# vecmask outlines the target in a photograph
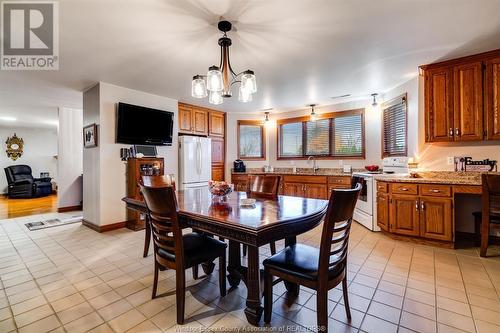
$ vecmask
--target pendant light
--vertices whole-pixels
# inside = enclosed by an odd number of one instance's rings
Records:
[[[253,94],[257,92],[257,84],[255,74],[253,70],[247,70],[237,73],[232,69],[229,57],[229,48],[232,44],[232,40],[227,36],[227,32],[231,31],[233,25],[228,21],[223,20],[218,23],[218,28],[224,35],[219,39],[218,43],[221,49],[219,66],[210,66],[205,76],[201,75],[194,76],[192,82],[192,97],[197,98],[209,97],[209,103],[214,104],[219,104],[223,103],[223,98],[228,98],[232,96],[231,88],[234,84],[239,83],[238,100],[244,103],[251,102]]]
[[[375,107],[378,105],[376,98],[378,95],[377,93],[374,93],[370,95],[374,98],[373,99],[372,106]]]
[[[313,122],[317,120],[317,115],[314,108],[316,108],[314,107],[318,105],[316,104],[308,104],[310,105],[307,105],[311,107],[310,120],[310,121],[314,121]]]

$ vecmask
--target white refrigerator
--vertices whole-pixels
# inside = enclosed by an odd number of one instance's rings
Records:
[[[211,178],[211,139],[209,138],[190,136],[179,136],[179,172],[180,188],[183,189],[193,188],[208,187],[208,182]]]

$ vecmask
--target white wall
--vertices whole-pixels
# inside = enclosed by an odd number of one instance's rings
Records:
[[[57,162],[58,174],[58,208],[78,206],[82,200],[82,185],[83,159],[83,136],[82,131],[83,125],[83,111],[74,109],[63,108],[59,108],[58,147],[59,154]]]
[[[165,173],[173,173],[177,179],[178,169],[177,100],[100,82],[90,90],[84,93],[84,126],[94,122],[98,123],[98,147],[84,149],[84,219],[99,226],[126,221],[126,215],[125,205],[121,200],[126,194],[126,164],[120,160],[120,148],[127,148],[131,145],[116,144],[116,103],[121,102],[174,112],[173,142],[171,147],[158,147],[158,155],[165,158]],[[94,156],[92,161],[85,161],[91,150],[98,156]],[[96,99],[98,104],[98,120],[90,121],[90,118],[95,118],[96,106]],[[92,197],[92,204],[87,206],[86,199]],[[96,205],[94,196],[98,196]],[[89,106],[88,112],[85,105]]]
[[[52,129],[23,127],[0,127],[0,140],[2,144],[2,148],[0,152],[0,166],[2,175],[0,177],[0,189],[1,193],[7,193],[7,180],[3,169],[8,166],[23,164],[29,165],[32,169],[33,176],[36,178],[40,176],[40,172],[49,172],[51,177],[58,181],[57,166],[57,159],[54,157],[58,154],[57,133],[56,126]],[[6,147],[5,140],[15,133],[24,140],[24,152],[22,156],[15,161],[8,158],[5,151]]]

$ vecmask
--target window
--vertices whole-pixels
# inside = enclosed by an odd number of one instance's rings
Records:
[[[397,156],[407,156],[407,96],[404,94],[384,104],[382,114],[383,121],[382,128],[382,157]]]
[[[324,114],[320,115],[319,119],[315,121],[311,121],[309,116],[299,118],[283,119],[278,121],[278,159],[296,159],[307,158],[310,156],[316,156],[322,158],[364,158],[365,151],[364,146],[364,109],[346,111]]]
[[[250,120],[239,120],[238,123],[238,158],[244,160],[258,160],[265,159],[265,128],[262,122],[258,120],[254,121]]]

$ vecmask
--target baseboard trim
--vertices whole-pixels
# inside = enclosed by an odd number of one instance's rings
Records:
[[[456,235],[456,236],[462,239],[468,240],[471,241],[475,241],[476,237],[477,236],[473,233],[465,232],[458,232],[457,230]],[[500,237],[493,235],[490,234],[489,239],[490,244],[496,245],[500,245]]]
[[[82,205],[74,205],[76,206],[72,206],[60,207],[57,209],[58,213],[62,213],[71,211],[82,210]]]
[[[126,226],[126,221],[122,222],[119,222],[111,224],[100,226],[94,224],[90,222],[83,220],[82,219],[82,224],[87,227],[91,229],[100,233],[114,230],[118,229],[123,228]]]

